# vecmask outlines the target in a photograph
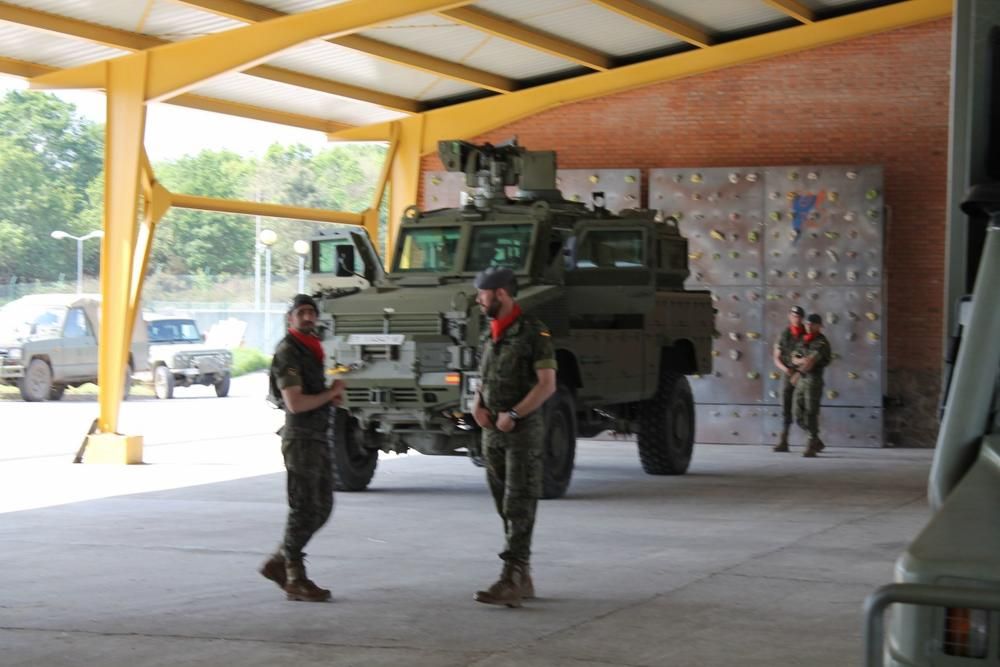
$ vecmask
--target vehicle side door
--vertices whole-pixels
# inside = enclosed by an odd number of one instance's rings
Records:
[[[95,330],[85,310],[81,307],[73,307],[68,310],[63,329],[62,349],[58,353],[53,351],[52,362],[54,378],[57,380],[61,378],[74,381],[93,380],[97,378],[98,351]]]

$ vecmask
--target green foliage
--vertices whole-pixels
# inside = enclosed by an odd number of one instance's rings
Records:
[[[272,358],[255,348],[250,348],[240,347],[233,350],[233,355],[232,376],[235,377],[256,371],[269,368]]]

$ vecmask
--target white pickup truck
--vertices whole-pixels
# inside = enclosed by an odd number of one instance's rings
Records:
[[[154,392],[158,399],[172,399],[176,385],[187,387],[195,384],[213,386],[218,397],[228,396],[231,381],[232,355],[228,349],[207,345],[194,320],[188,317],[165,316],[147,319],[147,326],[149,341],[149,361],[153,376]]]

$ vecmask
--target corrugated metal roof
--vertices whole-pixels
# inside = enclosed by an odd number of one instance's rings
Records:
[[[423,14],[368,28],[357,34],[364,43],[344,46],[314,40],[271,58],[267,64],[332,82],[396,96],[395,108],[410,108],[410,101],[431,101],[437,106],[476,95],[521,88],[535,81],[572,77],[592,71],[567,55],[561,55],[434,14]],[[477,0],[466,7],[496,15],[518,27],[567,42],[597,54],[597,65],[587,54],[582,59],[594,67],[639,60],[686,43],[672,35],[587,0]],[[242,26],[253,19],[239,13],[254,6],[247,0],[237,0],[220,6],[242,18],[235,20],[198,6],[202,0],[0,0],[0,12],[4,3],[129,32],[170,40],[187,40]],[[229,75],[197,87],[195,93],[329,121],[363,125],[400,117],[400,113],[365,101],[245,75]],[[123,55],[127,51],[96,44],[90,39],[120,43],[127,35],[60,36],[31,26],[33,19],[13,16],[13,22],[0,21],[0,73],[23,73],[21,66],[4,58],[65,69]],[[724,41],[740,35],[794,24],[796,20],[760,0],[638,0],[642,5]],[[339,4],[349,0],[256,0],[257,6],[283,13],[299,13]],[[820,17],[865,9],[873,4],[867,0],[799,0]],[[430,59],[417,67],[411,52]],[[84,24],[76,27],[85,34],[89,27]]]

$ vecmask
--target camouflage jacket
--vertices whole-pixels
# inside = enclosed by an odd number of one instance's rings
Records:
[[[802,341],[802,335],[796,336],[793,334],[790,327],[786,326],[782,331],[775,345],[779,352],[779,357],[785,366],[791,366],[791,355],[796,348]]]
[[[317,394],[322,392],[326,386],[323,364],[317,359],[313,353],[291,335],[287,334],[278,345],[273,356],[270,373],[278,388],[283,389],[294,386],[301,386],[304,394]],[[294,414],[285,410],[285,435],[291,435],[295,430],[302,429],[325,435],[328,425],[330,406],[326,405],[307,412]]]
[[[809,372],[802,375],[815,378],[822,378],[823,370],[828,366],[832,359],[832,351],[828,340],[824,335],[820,333],[807,342],[804,338],[800,340],[793,353],[793,356],[811,357],[816,355],[817,361]]]
[[[523,315],[506,329],[500,340],[494,343],[488,327],[483,337],[482,352],[479,370],[482,378],[481,391],[483,405],[493,414],[505,411],[516,405],[537,383],[536,370],[557,368],[550,332],[542,322],[530,315]]]

